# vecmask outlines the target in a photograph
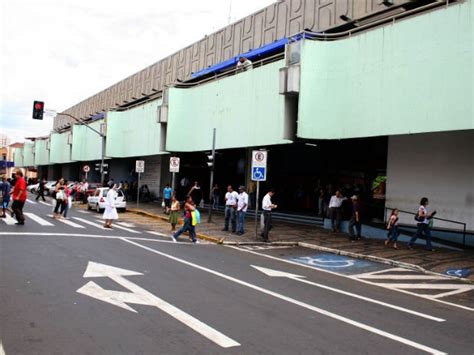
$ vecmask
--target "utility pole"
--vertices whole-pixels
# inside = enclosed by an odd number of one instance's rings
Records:
[[[212,191],[214,183],[215,160],[215,154],[216,134],[216,128],[213,128],[213,134],[212,149],[211,156],[207,158],[212,161],[207,163],[210,167],[210,181],[209,200],[208,222],[208,223],[212,222],[212,202],[211,204],[212,196]]]

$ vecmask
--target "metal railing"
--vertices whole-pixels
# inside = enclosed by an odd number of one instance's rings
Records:
[[[463,245],[464,248],[466,245],[466,241],[467,225],[466,223],[454,220],[447,219],[435,217],[431,218],[434,220],[450,223],[451,223],[462,226],[459,230],[452,230],[446,229],[447,232],[451,232],[462,233]],[[388,211],[392,211],[396,209],[401,213],[406,214],[413,216],[415,216],[417,213],[410,211],[401,210],[397,208],[387,207],[385,207],[384,220],[384,222],[387,222],[388,212]],[[442,230],[440,229],[436,229],[435,227],[435,230]]]

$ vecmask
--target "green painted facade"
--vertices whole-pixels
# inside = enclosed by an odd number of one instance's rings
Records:
[[[362,33],[347,39],[329,42],[307,41],[303,42],[301,65],[301,84],[297,135],[302,138],[333,139],[474,129],[473,99],[473,27],[474,1],[467,1]]]
[[[34,156],[34,144],[32,143],[25,143],[23,149],[23,163],[25,167],[32,167],[35,165]]]
[[[71,146],[68,142],[68,136],[72,133],[67,132],[65,133],[51,133],[50,158],[50,163],[54,164],[67,163],[71,162]]]
[[[49,160],[49,151],[47,148],[48,143],[48,139],[37,139],[35,142],[35,160],[34,162],[36,166],[47,165],[50,163]]]
[[[72,148],[71,159],[75,161],[88,161],[97,160],[101,159],[102,145],[102,138],[96,133],[90,129],[83,125],[73,125],[73,141]],[[100,133],[100,127],[104,120],[98,120],[88,125]]]
[[[157,123],[157,110],[163,100],[159,99],[129,110],[120,112],[107,112],[107,126],[106,157],[136,157],[160,154],[165,153],[160,150],[161,144],[161,124]]]
[[[23,147],[21,148],[15,148],[15,149],[13,153],[13,158],[15,167],[19,168],[24,166],[23,155],[24,149]]]
[[[284,66],[284,61],[278,61],[270,64],[199,86],[187,89],[171,88],[169,92],[169,112],[166,149],[171,152],[184,152],[208,150],[212,147],[212,136],[213,128],[217,129],[216,149],[259,146],[289,143],[284,137],[284,97],[279,94],[279,69]]]

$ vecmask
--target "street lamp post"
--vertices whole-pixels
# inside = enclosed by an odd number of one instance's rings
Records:
[[[63,115],[69,117],[73,119],[77,122],[85,126],[100,136],[102,140],[101,153],[101,163],[100,167],[101,179],[101,184],[103,187],[105,182],[104,165],[105,154],[106,142],[106,136],[102,132],[98,131],[87,124],[81,119],[78,118],[72,115],[65,113],[60,113],[58,114]]]
[[[210,166],[210,181],[209,202],[208,223],[212,222],[212,202],[211,204],[212,198],[212,191],[214,183],[215,160],[215,153],[216,133],[216,128],[213,129],[213,134],[212,151],[210,161],[211,159]]]

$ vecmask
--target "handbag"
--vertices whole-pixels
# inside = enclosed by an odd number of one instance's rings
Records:
[[[64,200],[66,199],[66,195],[64,191],[65,190],[59,190],[56,194],[56,199],[59,200]]]

